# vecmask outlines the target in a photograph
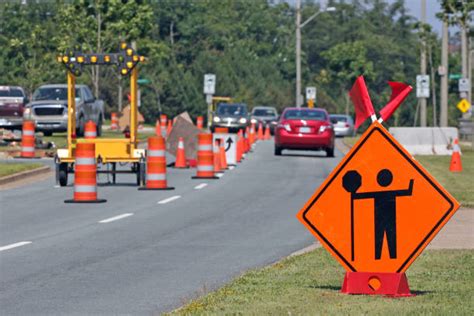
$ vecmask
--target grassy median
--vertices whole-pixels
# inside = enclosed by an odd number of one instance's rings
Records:
[[[394,298],[339,294],[345,271],[324,249],[319,248],[309,253],[286,259],[274,265],[248,272],[217,291],[195,300],[173,313],[181,315],[196,314],[211,314],[290,315],[316,315],[335,314],[350,315],[373,314],[434,314],[469,315],[474,309],[474,250],[429,250],[424,252],[407,272],[410,288],[417,296],[406,298]]]
[[[24,171],[31,170],[44,166],[42,164],[38,163],[0,163],[0,177],[2,177],[10,175]]]

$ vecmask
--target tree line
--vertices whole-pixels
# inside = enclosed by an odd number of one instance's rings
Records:
[[[259,105],[276,106],[279,110],[295,104],[295,8],[286,2],[259,0],[73,0],[39,1],[27,0],[0,3],[0,66],[0,84],[19,85],[31,93],[40,85],[48,83],[62,83],[66,81],[65,70],[56,60],[56,55],[79,44],[85,52],[116,52],[121,41],[135,42],[139,53],[147,57],[147,63],[140,65],[140,78],[150,79],[150,83],[140,86],[142,101],[140,110],[148,122],[153,122],[161,112],[173,116],[187,110],[193,117],[205,114],[206,105],[203,93],[203,77],[205,73],[215,73],[217,77],[216,94],[223,96],[232,96],[237,102],[245,102],[251,107]],[[375,108],[380,109],[388,100],[390,93],[387,81],[402,81],[415,86],[415,77],[419,73],[420,36],[428,38],[431,67],[439,66],[440,46],[438,35],[409,14],[403,0],[399,0],[390,4],[382,0],[331,0],[327,5],[336,7],[336,11],[321,14],[302,30],[302,72],[303,86],[316,86],[318,90],[316,105],[334,113],[353,112],[347,93],[356,77],[364,74]],[[112,67],[90,67],[77,81],[91,85],[95,94],[106,101],[108,111],[116,111],[127,102],[128,79],[120,76],[118,70]],[[398,125],[413,125],[417,104],[416,96],[413,92],[390,123]],[[319,4],[312,1],[305,1],[302,9],[303,21],[319,10]],[[450,110],[451,123],[459,116],[454,105],[456,101],[455,83],[452,83]],[[452,54],[450,58],[450,69],[460,68],[460,55]]]

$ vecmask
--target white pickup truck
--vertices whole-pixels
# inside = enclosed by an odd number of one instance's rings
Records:
[[[24,114],[24,118],[34,120],[36,124],[36,130],[43,132],[45,136],[50,136],[54,132],[62,132],[67,131],[68,118],[67,103],[67,84],[56,84],[54,85],[44,85],[38,88],[34,93],[31,101],[26,107]],[[104,101],[95,99],[88,86],[84,85],[76,85],[76,135],[80,137],[84,136],[84,131],[85,123],[90,120],[96,123],[97,129],[97,135],[101,136],[102,125],[104,118]]]

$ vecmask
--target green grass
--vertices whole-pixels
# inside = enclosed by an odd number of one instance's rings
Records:
[[[203,297],[192,301],[187,305],[173,313],[181,315],[198,314],[235,315],[239,314],[258,315],[321,315],[332,314],[350,315],[373,314],[377,315],[388,314],[414,315],[429,314],[472,315],[474,308],[474,250],[428,250],[420,256],[407,273],[411,291],[418,294],[414,297],[396,299],[376,296],[347,295],[339,293],[344,274],[343,268],[324,249],[319,248],[314,251],[303,255],[286,259],[274,265],[248,272],[222,288]]]
[[[0,163],[0,177],[6,176],[21,172],[23,171],[35,169],[40,167],[44,165],[37,163]]]

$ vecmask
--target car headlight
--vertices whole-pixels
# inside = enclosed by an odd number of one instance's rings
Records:
[[[247,119],[245,118],[240,118],[239,121],[239,123],[243,124],[247,123]]]
[[[252,118],[251,121],[251,123],[255,124],[256,122],[257,124],[257,120],[254,118]]]
[[[222,120],[218,117],[216,115],[213,119],[213,121],[216,123],[218,123]]]

